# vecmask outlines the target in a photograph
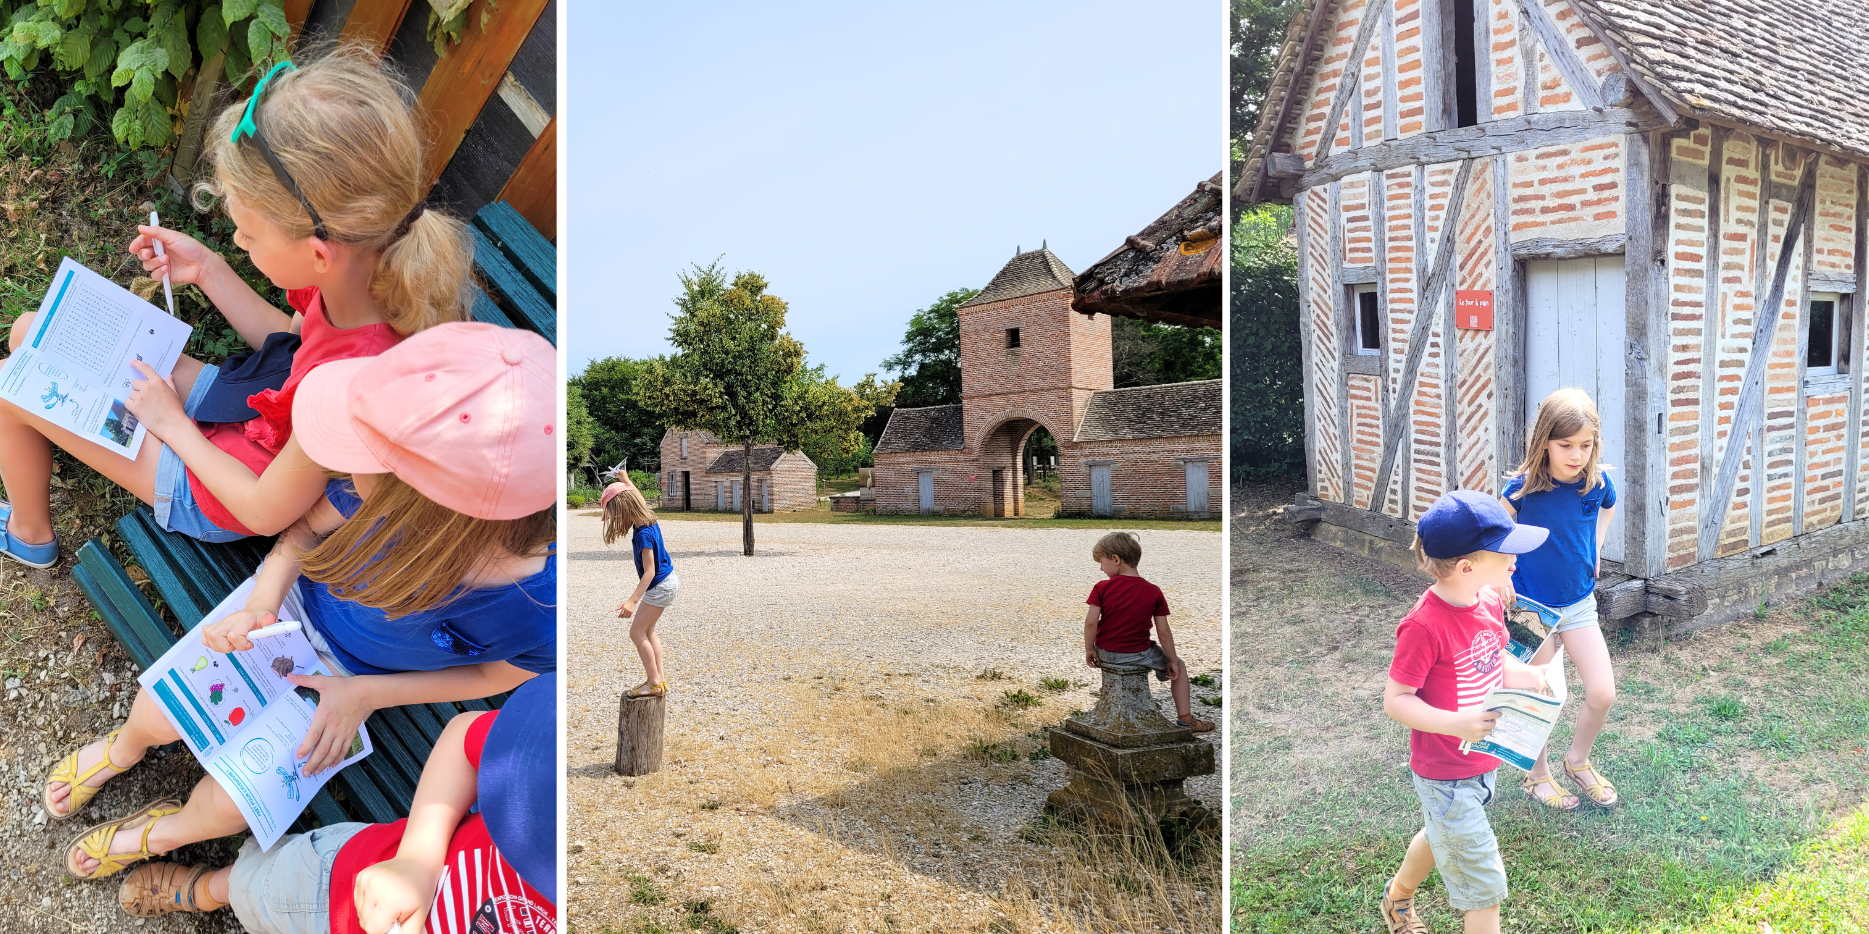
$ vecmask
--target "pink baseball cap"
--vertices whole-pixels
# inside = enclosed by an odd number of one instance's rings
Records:
[[[600,498],[600,507],[606,507],[611,500],[625,490],[634,488],[628,481],[620,481],[609,484],[602,492]]]
[[[312,370],[298,386],[293,404],[293,433],[308,456],[323,468],[348,473],[393,473],[435,503],[472,517],[496,520],[521,518],[555,505],[559,453],[556,355],[553,346],[534,333],[475,322],[453,322],[422,330],[379,356],[330,361]]]

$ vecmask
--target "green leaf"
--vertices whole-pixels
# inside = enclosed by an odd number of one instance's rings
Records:
[[[46,133],[48,141],[55,144],[71,137],[75,124],[75,115],[69,112],[55,117],[48,126]]]
[[[63,27],[49,20],[39,19],[19,23],[14,27],[11,37],[15,42],[37,49],[48,48],[62,40],[64,33]]]
[[[203,9],[197,26],[196,35],[197,50],[204,61],[223,50],[228,37],[227,25],[222,18],[220,5],[212,4]]]
[[[276,60],[284,57],[289,27],[281,7],[270,4],[262,4],[257,10],[248,28],[248,40],[249,50],[256,67],[270,67]]]
[[[56,15],[69,18],[80,16],[85,11],[86,0],[55,0],[51,7]]]
[[[84,65],[84,75],[87,80],[94,80],[111,72],[118,46],[113,37],[101,35],[91,39],[89,55]]]
[[[169,57],[167,72],[177,80],[183,78],[193,64],[194,51],[191,45],[184,11],[180,7],[164,6],[171,12],[166,23],[156,33]]]
[[[168,68],[169,52],[153,41],[146,38],[130,43],[118,57],[117,67],[112,76],[112,85],[120,87],[127,83],[131,86],[130,97],[137,101],[148,101],[154,90],[156,76]]]
[[[55,67],[65,71],[77,71],[85,66],[91,54],[93,31],[83,28],[76,28],[66,32],[54,56]]]
[[[144,32],[148,25],[146,21],[140,17],[133,17],[122,24],[122,28],[129,33],[133,35],[140,34]]]
[[[221,8],[221,14],[224,25],[229,26],[254,14],[260,5],[259,0],[225,0]]]

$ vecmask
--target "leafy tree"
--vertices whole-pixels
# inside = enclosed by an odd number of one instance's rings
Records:
[[[595,424],[585,404],[580,386],[573,380],[567,387],[567,410],[566,427],[567,459],[566,463],[567,473],[576,473],[588,459],[595,440]]]
[[[1155,323],[1117,316],[1112,322],[1112,357],[1115,386],[1119,388],[1221,378],[1222,339],[1218,330]]]
[[[635,397],[661,423],[680,430],[706,430],[727,443],[740,445],[743,453],[742,517],[744,555],[754,554],[751,484],[752,451],[757,443],[775,443],[786,451],[799,451],[807,438],[853,434],[873,409],[856,392],[829,379],[815,378],[805,366],[803,345],[784,330],[787,304],[767,291],[768,282],[756,272],[738,272],[730,284],[716,262],[679,277],[684,291],[677,299],[669,339],[676,353],[643,363]]]
[[[919,310],[912,316],[899,353],[884,360],[882,369],[902,375],[901,388],[897,402],[900,407],[923,407],[960,403],[961,389],[958,308],[978,294],[979,289],[963,288],[948,292],[927,308]]]
[[[1292,17],[1306,5],[1306,0],[1231,0],[1230,85],[1230,116],[1235,174],[1246,156],[1259,120],[1261,107]]]
[[[832,397],[841,399],[860,413],[852,423],[845,412],[806,433],[800,448],[817,465],[820,476],[829,477],[850,476],[860,467],[873,466],[874,439],[865,435],[863,428],[872,414],[891,405],[901,385],[893,381],[880,383],[873,373],[867,374],[842,397],[833,392]],[[812,383],[829,383],[832,388],[837,386],[835,377],[826,377],[823,365],[806,367],[803,378]]]
[[[1231,455],[1235,474],[1243,479],[1300,478],[1305,473],[1302,367],[1296,253],[1289,236],[1293,211],[1287,206],[1267,205],[1252,209],[1233,230],[1233,265],[1230,338],[1232,342],[1230,396],[1232,411]]]
[[[593,423],[593,440],[589,456],[603,470],[627,459],[632,470],[659,471],[660,443],[665,430],[663,422],[639,402],[637,388],[643,371],[650,361],[610,357],[589,362],[582,373],[567,382],[581,397]],[[574,469],[584,461],[579,460],[572,463]]]

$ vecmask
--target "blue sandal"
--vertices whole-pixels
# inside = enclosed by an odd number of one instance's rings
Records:
[[[42,569],[51,567],[58,562],[59,552],[57,540],[42,544],[28,544],[13,535],[7,528],[11,510],[9,503],[0,502],[0,535],[4,536],[3,544],[0,544],[0,554],[32,567]]]

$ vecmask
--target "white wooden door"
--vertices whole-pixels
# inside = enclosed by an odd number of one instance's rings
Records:
[[[1209,472],[1209,463],[1204,461],[1190,461],[1185,463],[1187,514],[1191,517],[1204,517],[1208,515]]]
[[[741,481],[737,480],[732,481],[732,509],[739,512],[743,507],[742,497],[743,493]]]
[[[934,510],[934,494],[933,471],[926,470],[918,472],[919,494],[919,510],[921,515],[931,515]]]
[[[1112,515],[1111,464],[1092,464],[1090,470],[1092,501],[1092,511],[1094,515],[1105,516]]]
[[[1542,399],[1559,388],[1574,386],[1586,390],[1595,402],[1602,422],[1603,449],[1599,461],[1617,468],[1609,473],[1618,491],[1618,507],[1601,552],[1604,558],[1620,562],[1624,554],[1625,513],[1637,505],[1625,499],[1624,443],[1626,339],[1624,257],[1617,255],[1572,260],[1531,262],[1527,267],[1526,404],[1527,437]]]
[[[726,511],[726,503],[725,484],[721,481],[716,481],[716,511]]]
[[[760,510],[764,512],[771,512],[770,479],[766,478],[762,478],[759,482],[759,496]]]

